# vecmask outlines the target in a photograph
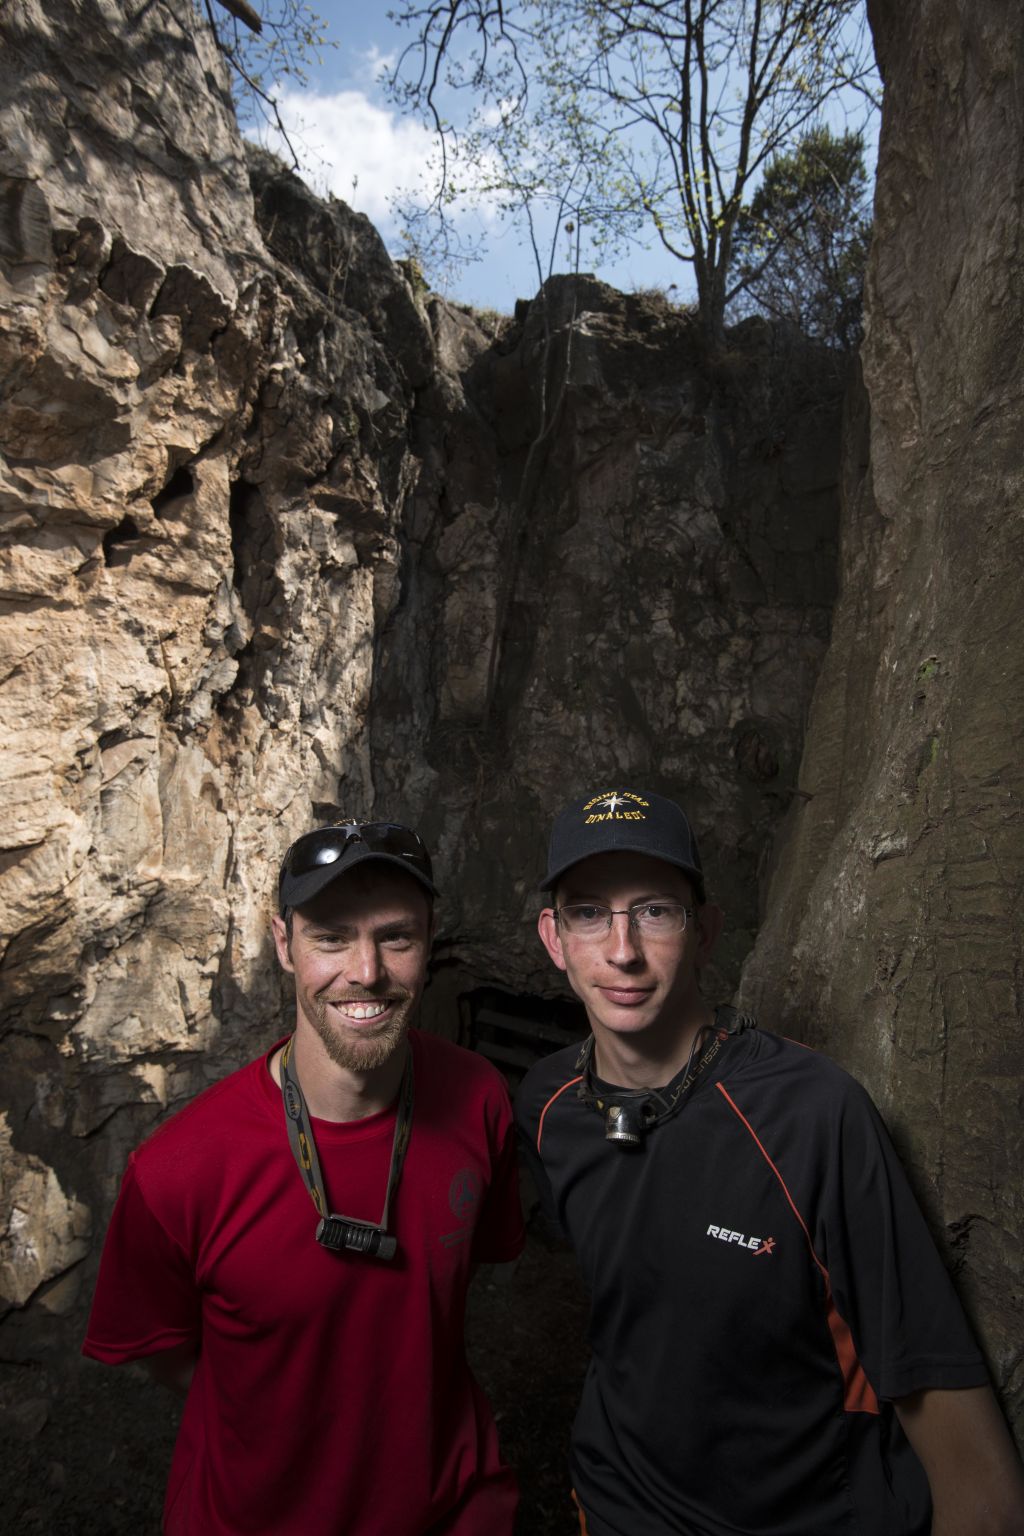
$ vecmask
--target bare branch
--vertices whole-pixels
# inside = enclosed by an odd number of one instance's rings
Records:
[[[750,191],[774,157],[794,144],[840,90],[866,114],[877,82],[863,24],[863,0],[429,0],[407,0],[397,17],[416,32],[392,79],[392,97],[433,124],[441,145],[441,182],[432,199],[436,212],[445,214],[451,151],[459,150],[471,184],[505,191],[512,207],[525,217],[525,198],[554,211],[562,188],[572,187],[579,156],[590,174],[585,197],[604,223],[587,229],[590,241],[656,239],[672,256],[693,266],[702,318],[714,333],[722,327],[734,228]],[[474,103],[462,141],[446,120],[462,90]]]
[[[263,22],[258,13],[244,0],[218,0],[218,3],[232,15],[241,21],[254,33],[261,34],[263,29]]]

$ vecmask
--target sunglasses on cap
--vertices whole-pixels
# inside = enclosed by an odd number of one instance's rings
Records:
[[[431,860],[425,844],[415,832],[399,824],[387,822],[360,823],[351,821],[313,830],[300,836],[288,849],[282,862],[279,880],[279,894],[284,905],[285,887],[316,871],[334,865],[345,856],[352,844],[361,843],[368,851],[407,866],[430,890],[434,890]]]

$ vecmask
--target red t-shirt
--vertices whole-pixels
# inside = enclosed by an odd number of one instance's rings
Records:
[[[84,1352],[112,1365],[194,1341],[199,1357],[174,1454],[164,1511],[164,1530],[175,1536],[511,1536],[517,1499],[514,1477],[501,1460],[492,1414],[465,1361],[462,1319],[472,1264],[514,1259],[523,1242],[510,1105],[502,1078],[482,1057],[413,1030],[414,1110],[411,1137],[389,1222],[399,1250],[391,1263],[327,1250],[315,1242],[316,1213],[289,1146],[279,1090],[263,1056],[200,1095],[132,1154],[106,1239]],[[376,1223],[382,1211],[396,1114],[395,1107],[355,1123],[311,1122],[332,1210]]]

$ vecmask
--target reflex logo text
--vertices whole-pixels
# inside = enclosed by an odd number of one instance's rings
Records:
[[[757,1236],[752,1236],[724,1227],[709,1224],[706,1235],[725,1243],[734,1244],[747,1251],[752,1252],[755,1257],[766,1254],[771,1255],[775,1247],[775,1237],[762,1238]]]

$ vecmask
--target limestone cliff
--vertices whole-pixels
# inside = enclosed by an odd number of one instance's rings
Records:
[[[1019,1424],[1024,1422],[1024,1309],[1019,1285],[1024,1137],[1020,1112],[1024,753],[1021,579],[1024,566],[1021,369],[1024,320],[1019,218],[1024,201],[1024,115],[1019,86],[1024,59],[1019,7],[1004,0],[979,8],[961,0],[872,6],[885,94],[863,364],[871,417],[854,410],[846,437],[839,596],[831,645],[814,698],[797,796],[784,829],[757,947],[744,975],[743,997],[785,1029],[822,1044],[870,1087],[896,1131],[987,1345],[994,1373]]]
[[[0,903],[3,1052],[0,1257],[6,1359],[37,1360],[73,1346],[107,1210],[128,1150],[164,1112],[274,1039],[284,1003],[266,934],[277,860],[292,835],[328,808],[413,819],[435,847],[444,898],[428,1022],[450,1031],[455,995],[481,981],[532,991],[551,986],[531,929],[546,823],[570,789],[627,779],[678,794],[692,808],[731,930],[712,986],[727,995],[763,920],[742,990],[768,1021],[824,1045],[868,1082],[889,1112],[952,1253],[1011,1402],[1022,1394],[1014,1256],[1020,1243],[1017,1091],[1022,837],[1016,580],[1021,566],[1019,410],[1021,142],[1019,29],[1008,0],[974,11],[962,0],[875,6],[887,90],[863,380],[847,398],[839,597],[829,646],[835,575],[841,376],[796,335],[752,322],[732,333],[725,356],[705,357],[685,315],[656,300],[623,297],[588,279],[554,281],[498,332],[413,287],[364,219],[313,195],[238,139],[220,60],[188,9],[104,0],[10,0],[0,11],[0,471],[0,672],[3,704]]]
[[[833,359],[790,332],[751,322],[731,333],[729,353],[709,363],[689,317],[663,303],[624,297],[590,279],[554,279],[485,352],[449,316],[437,316],[442,353],[462,348],[470,364],[424,395],[416,412],[426,452],[404,525],[411,545],[401,602],[382,629],[371,697],[371,755],[378,798],[422,826],[441,851],[447,897],[440,972],[430,1002],[435,1012],[470,980],[502,979],[525,990],[549,990],[554,979],[536,936],[537,884],[552,814],[577,788],[629,782],[682,795],[699,827],[713,889],[731,919],[712,989],[728,996],[757,924],[758,865],[766,836],[792,795],[808,698],[827,639],[834,575],[839,406],[843,382]]]
[[[716,984],[728,993],[753,936],[759,853],[792,788],[807,701],[826,642],[833,589],[840,379],[830,359],[792,334],[749,323],[710,371],[686,317],[660,302],[626,299],[588,280],[555,282],[496,337],[463,312],[416,294],[364,219],[319,200],[257,152],[249,176],[219,61],[203,28],[169,5],[135,8],[114,0],[14,0],[3,9],[2,192],[2,603],[5,796],[0,811],[5,1056],[1,1161],[9,1203],[0,1242],[8,1359],[65,1347],[79,1325],[107,1211],[128,1151],[163,1113],[273,1040],[283,1013],[267,930],[277,860],[293,834],[328,807],[414,819],[435,846],[445,898],[428,1022],[451,1032],[454,995],[479,981],[549,988],[531,922],[549,812],[572,789],[623,778],[683,794],[704,826],[717,889],[735,918]],[[67,1332],[45,1332],[54,1313],[69,1316]]]
[[[323,211],[323,235],[286,271],[263,244],[221,60],[189,11],[85,0],[39,6],[22,0],[4,7],[0,179],[3,201],[0,390],[4,794],[0,814],[4,1074],[0,1288],[7,1304],[62,1311],[74,1305],[79,1263],[102,1224],[127,1149],[160,1113],[273,1037],[281,1004],[266,932],[276,864],[291,835],[310,823],[312,802],[333,799],[341,765],[366,802],[372,798],[366,727],[375,628],[394,600],[402,509],[416,463],[408,446],[410,404],[434,365],[427,320],[369,224],[339,207]]]

